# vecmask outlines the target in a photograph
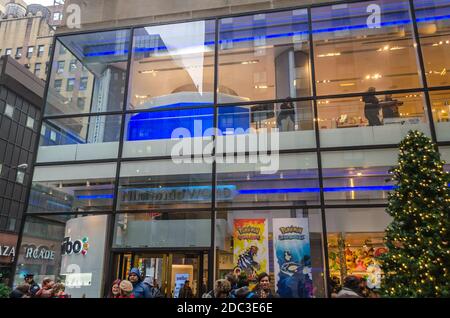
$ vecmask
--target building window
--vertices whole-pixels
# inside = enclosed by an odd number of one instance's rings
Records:
[[[58,79],[60,80],[55,80],[54,85],[54,87],[55,91],[60,92],[61,90],[62,84],[62,80]]]
[[[60,46],[59,50],[59,54],[62,55],[66,54],[67,50],[64,46]]]
[[[65,62],[66,61],[58,61],[57,64],[57,73],[60,74],[64,72]]]
[[[41,63],[36,63],[35,65],[34,74],[37,76],[39,76],[41,69]]]
[[[16,49],[16,56],[14,57],[18,58],[21,58],[22,56],[22,49],[24,48],[20,47]]]
[[[33,56],[34,48],[35,47],[28,47],[27,54],[27,58],[29,59]]]
[[[61,21],[63,17],[63,16],[61,12],[55,12],[53,15],[53,21]]]
[[[80,80],[80,91],[83,91],[87,89],[88,82],[88,78],[86,77],[82,77]]]
[[[37,55],[38,57],[42,57],[44,55],[45,47],[44,45],[39,45],[38,47],[38,51]]]
[[[84,110],[84,109],[86,102],[86,98],[84,97],[79,97],[77,100],[77,106],[80,110]]]
[[[5,108],[4,114],[9,117],[12,118],[13,118],[14,112],[14,107],[8,104],[7,104]]]
[[[33,118],[28,116],[27,119],[27,121],[26,126],[31,129],[34,129],[34,125],[35,121]]]
[[[22,171],[19,170],[17,171],[16,182],[22,184],[24,183],[24,179],[25,173]]]
[[[12,53],[12,49],[11,48],[7,48],[5,51],[5,55],[8,56],[10,56]]]
[[[74,72],[77,68],[77,60],[74,59],[70,61],[69,71],[72,72]]]
[[[72,92],[74,88],[75,82],[75,78],[70,78],[67,80],[66,91],[68,92]]]

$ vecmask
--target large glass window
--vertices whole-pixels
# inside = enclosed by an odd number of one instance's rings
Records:
[[[436,91],[430,92],[430,96],[435,127],[438,141],[450,141],[450,91]]]
[[[113,248],[173,248],[196,247],[209,247],[211,244],[211,216],[210,212],[172,212],[166,213],[154,211],[156,212],[116,214]]]
[[[232,18],[225,18],[220,20],[219,41],[219,75],[218,100],[222,103],[231,103],[241,101],[253,101],[304,97],[311,95],[310,57],[309,47],[308,18],[307,10],[298,10],[245,16]]]
[[[326,216],[328,239],[328,251],[330,271],[331,277],[334,282],[342,284],[345,277],[349,275],[354,275],[367,278],[368,288],[376,292],[381,286],[382,273],[379,262],[375,258],[387,251],[384,242],[385,229],[393,219],[385,212],[383,208],[354,208],[352,209],[327,209]]]
[[[275,206],[286,205],[299,206],[318,204],[320,191],[318,179],[317,164],[317,157],[316,152],[305,154],[297,154],[281,155],[277,154],[241,156],[218,157],[217,164],[217,188],[216,199],[219,207],[258,206]]]
[[[73,298],[99,298],[103,296],[105,263],[104,262],[107,229],[109,216],[105,215],[54,215],[50,216],[27,216],[22,237],[22,243],[18,252],[18,259],[14,286],[24,283],[24,273],[33,273],[35,282],[41,286],[44,279],[49,278],[56,283],[63,283],[65,287],[65,292]]]
[[[134,30],[132,65],[128,109],[143,109],[189,105],[201,105],[214,103],[214,57],[215,21],[198,21],[193,22],[147,27]]]
[[[38,152],[37,162],[46,162],[69,161],[117,158],[118,154],[121,116],[120,115],[109,115],[111,116],[74,117],[48,120],[44,120],[43,125],[43,134],[41,134],[40,145]]]
[[[102,164],[68,165],[58,166],[45,166],[36,167],[34,173],[29,203],[27,212],[37,213],[62,212],[82,212],[111,211],[112,207],[114,182],[116,174],[116,163],[104,163]]]
[[[313,298],[325,297],[324,287],[322,229],[320,211],[308,209],[289,209],[291,210],[240,211],[221,212],[217,214],[216,224],[217,278],[224,278],[226,274],[233,272],[237,274],[246,273],[249,278],[251,286],[255,286],[257,273],[265,272],[269,274],[272,291],[277,293],[284,298]]]
[[[427,80],[429,86],[446,86],[450,85],[450,5],[449,0],[430,0],[426,1],[420,0],[414,0],[414,4],[416,9],[416,20],[418,24],[418,29],[421,40],[421,45],[422,49]]]
[[[254,151],[261,148],[257,140],[265,135],[274,142],[272,149],[277,150],[296,149],[315,148],[316,144],[314,128],[314,121],[313,110],[311,101],[307,101],[291,102],[287,101],[282,103],[270,103],[245,106],[227,106],[219,107],[218,112],[218,122],[219,134],[216,152],[219,153],[247,152]],[[227,145],[233,145],[233,148],[228,149]],[[240,142],[244,142],[240,147]]]
[[[212,165],[209,163],[196,162],[189,157],[186,163],[169,160],[157,160],[137,162],[122,162],[119,189],[118,209],[124,211],[161,209],[165,208],[169,209],[198,208],[211,208],[212,188]]]
[[[326,147],[367,145],[390,144],[396,144],[411,130],[419,130],[431,137],[426,108],[426,101],[422,92],[379,96],[374,91],[372,94],[356,97],[329,99],[322,99],[318,101],[318,120],[320,132],[321,146]]]
[[[363,92],[374,86],[377,91],[422,87],[413,37],[413,30],[409,8],[409,2],[405,0],[381,0],[375,1],[337,5],[313,8],[312,13],[316,78],[317,91],[319,95],[328,95],[357,92]]]
[[[84,34],[59,37],[57,41],[52,72],[50,80],[50,88],[46,103],[45,114],[50,115],[72,114],[94,112],[120,111],[123,107],[124,95],[125,91],[129,41],[130,36],[128,30]],[[52,90],[56,85],[51,84],[66,78],[73,83],[64,90]],[[83,109],[77,108],[76,101],[78,97],[86,98],[88,101]],[[67,69],[64,65],[70,65]]]
[[[322,160],[324,184],[324,195],[327,204],[376,203],[384,203],[387,199],[389,191],[394,190],[389,172],[391,168],[397,165],[397,161],[398,153],[397,149],[386,149],[384,150],[344,151],[322,152]]]
[[[129,114],[126,117],[126,124],[124,138],[124,142],[123,157],[143,157],[166,156],[189,156],[194,154],[198,156],[206,155],[210,156],[213,149],[213,143],[212,139],[214,122],[214,109],[206,107],[204,108],[193,108],[171,109]]]

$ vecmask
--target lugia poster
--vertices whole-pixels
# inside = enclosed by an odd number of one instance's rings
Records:
[[[246,273],[250,281],[254,281],[259,273],[264,272],[268,272],[268,263],[269,259],[268,254],[268,238],[267,219],[234,219],[234,257],[235,271]]]
[[[288,219],[273,219],[273,239],[274,257],[275,285],[276,291],[282,298],[311,298],[313,293],[313,285],[311,269],[310,241],[309,237],[308,218],[290,218]]]

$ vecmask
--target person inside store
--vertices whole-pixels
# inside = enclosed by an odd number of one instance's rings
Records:
[[[118,279],[113,282],[111,290],[109,295],[108,298],[119,298],[120,294],[120,285],[121,281],[122,280]]]
[[[285,102],[280,105],[280,110],[278,114],[277,122],[278,128],[280,132],[284,132],[295,131],[295,108],[293,103],[289,101],[290,102]],[[289,99],[290,97],[286,98]]]
[[[29,294],[30,292],[31,297],[35,297],[36,293],[40,290],[40,286],[34,281],[34,274],[32,273],[25,273],[24,276],[24,282],[29,285],[30,285]]]
[[[270,285],[270,278],[268,274],[264,272],[258,275],[258,283],[255,289],[255,293],[258,299],[259,298],[280,298],[277,294],[272,292]]]
[[[178,298],[194,298],[193,292],[190,286],[190,281],[188,280],[186,280],[180,290],[178,296]]]
[[[379,117],[380,109],[381,108],[379,99],[375,96],[376,88],[372,87],[370,87],[367,93],[369,93],[367,95],[363,96],[363,101],[365,104],[364,108],[364,112],[365,116],[368,121],[368,125],[371,126],[379,126],[383,125]]]
[[[337,298],[363,298],[360,294],[361,280],[357,277],[353,275],[351,275],[346,277],[345,276],[343,288],[339,291],[336,297]]]
[[[52,296],[52,290],[55,284],[55,282],[50,278],[44,278],[42,282],[42,287],[35,295],[36,298],[51,298]]]
[[[143,283],[141,276],[141,274],[138,268],[132,268],[129,273],[128,278],[128,280],[132,283],[133,289],[132,294],[133,292],[134,298],[152,298],[152,294],[151,291],[147,285]]]
[[[384,119],[388,119],[399,118],[400,116],[399,110],[399,106],[403,105],[403,102],[393,99],[392,95],[390,94],[389,94],[385,96],[385,99],[382,104],[382,109],[383,117]]]

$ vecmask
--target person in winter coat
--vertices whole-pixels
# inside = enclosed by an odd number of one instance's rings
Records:
[[[127,280],[123,280],[122,282],[121,280],[119,287],[120,291],[120,295],[116,298],[136,298],[134,292],[134,288],[133,284],[129,281]]]
[[[121,281],[122,280],[118,279],[113,282],[111,290],[109,295],[108,298],[119,298],[120,294],[120,285]]]
[[[39,285],[34,281],[34,274],[32,273],[26,273],[24,276],[24,283],[30,285],[29,292],[29,293],[31,297],[35,297],[36,294],[40,289]]]
[[[363,297],[359,294],[360,290],[360,286],[361,282],[359,278],[355,276],[351,275],[353,276],[347,276],[344,280],[344,286],[338,293],[336,298],[361,298]]]
[[[147,285],[142,282],[141,274],[138,268],[132,268],[128,276],[128,280],[132,283],[133,287],[133,292],[134,298],[151,298],[151,292]]]
[[[52,290],[54,286],[55,283],[54,282],[51,278],[44,278],[43,282],[42,283],[42,287],[35,295],[36,298],[51,298],[52,296]]]
[[[150,277],[146,277],[143,282],[144,285],[148,288],[150,292],[150,297],[148,298],[164,298],[162,294],[159,289],[155,286],[154,287],[154,282]]]
[[[256,293],[252,291],[249,287],[249,281],[246,274],[242,273],[238,276],[237,288],[231,291],[230,294],[230,298],[257,298],[257,297]]]
[[[188,280],[186,280],[184,284],[180,290],[179,293],[178,298],[194,298],[194,296],[192,290],[190,286],[190,281]]]
[[[69,295],[65,293],[65,285],[62,283],[55,283],[52,289],[52,298],[70,298],[70,296]]]
[[[230,282],[226,279],[220,279],[215,282],[214,290],[210,291],[210,292],[205,294],[202,298],[228,298],[231,290],[231,286]]]
[[[268,274],[263,272],[258,275],[258,284],[255,290],[255,294],[257,295],[257,298],[279,298],[278,294],[273,293],[270,287],[270,278]]]
[[[30,285],[25,283],[25,284],[18,285],[10,294],[10,298],[30,298],[29,289],[30,289]]]

